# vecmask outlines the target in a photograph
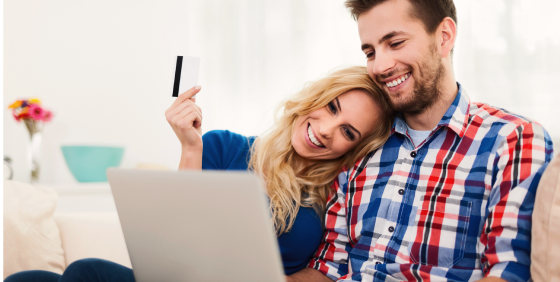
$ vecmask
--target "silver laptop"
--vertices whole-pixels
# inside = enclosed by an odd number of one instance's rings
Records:
[[[280,282],[285,280],[276,238],[269,216],[266,198],[262,184],[258,177],[247,172],[175,171],[152,171],[109,168],[107,173],[132,264],[134,276],[137,282],[170,281],[264,281]]]

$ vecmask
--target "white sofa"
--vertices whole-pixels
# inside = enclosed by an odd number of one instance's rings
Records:
[[[61,214],[55,213],[57,195],[55,191],[48,188],[17,182],[5,180],[3,184],[4,208],[4,268],[3,279],[15,272],[38,269],[61,273],[70,263],[83,258],[100,258],[108,260],[130,267],[131,265],[117,213],[85,213]]]
[[[55,214],[54,219],[59,229],[63,248],[65,255],[65,260],[66,266],[72,262],[84,258],[103,258],[126,266],[131,267],[131,264],[119,220],[116,213],[93,213],[89,214],[83,213],[77,214]]]

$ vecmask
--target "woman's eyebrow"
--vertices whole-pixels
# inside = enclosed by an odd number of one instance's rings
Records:
[[[362,136],[360,132],[360,130],[359,132],[356,128],[349,124],[346,125],[348,126],[359,135],[360,140]]]
[[[335,98],[335,99],[339,112],[343,111],[341,109],[341,108],[338,97]]]

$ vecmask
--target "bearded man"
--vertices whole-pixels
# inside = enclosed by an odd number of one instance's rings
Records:
[[[455,79],[452,66],[452,53],[457,33],[456,9],[452,0],[347,0],[346,4],[357,21],[363,51],[366,56],[369,75],[386,93],[386,97],[394,109],[400,113],[395,120],[391,136],[384,146],[341,173],[333,186],[335,190],[327,206],[325,239],[308,267],[286,279],[294,281],[530,281],[531,218],[537,185],[553,153],[551,138],[542,126],[526,118],[486,104],[470,101],[465,89]]]

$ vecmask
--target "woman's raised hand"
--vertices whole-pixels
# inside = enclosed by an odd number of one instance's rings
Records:
[[[166,118],[180,141],[182,147],[183,153],[192,152],[202,152],[202,133],[201,129],[202,119],[202,112],[200,107],[195,104],[195,99],[191,98],[200,91],[200,86],[196,86],[179,95],[175,101],[165,113]]]

